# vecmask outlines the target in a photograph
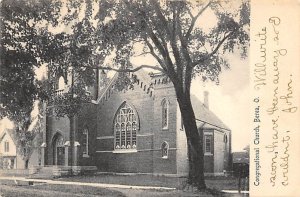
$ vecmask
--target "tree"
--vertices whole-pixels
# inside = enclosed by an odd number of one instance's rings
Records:
[[[0,78],[1,82],[0,87],[1,99],[0,114],[0,118],[7,117],[15,123],[15,136],[17,141],[18,151],[22,155],[24,160],[28,160],[32,151],[32,141],[35,137],[34,131],[30,131],[28,130],[32,122],[31,113],[34,107],[34,104],[41,91],[39,84],[35,77],[35,71],[42,63],[39,45],[39,34],[36,25],[43,20],[47,18],[51,14],[51,20],[54,24],[56,22],[55,11],[55,3],[47,4],[51,1],[44,1],[40,2],[32,0],[33,1],[11,1],[3,0],[1,3],[0,20],[1,34],[0,57]]]

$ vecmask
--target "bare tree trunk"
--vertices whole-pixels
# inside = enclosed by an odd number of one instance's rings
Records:
[[[189,167],[189,174],[188,181],[190,185],[196,186],[200,190],[207,188],[206,187],[204,176],[204,164],[203,141],[203,133],[198,131],[195,117],[190,98],[190,94],[188,93],[184,95],[177,95],[179,105],[181,112],[184,125],[187,138],[188,149]]]

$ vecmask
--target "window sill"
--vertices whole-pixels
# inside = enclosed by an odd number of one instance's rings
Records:
[[[135,149],[122,149],[118,150],[114,150],[113,153],[135,153],[138,151]]]
[[[168,159],[168,156],[163,156],[162,159]]]
[[[213,154],[211,153],[206,153],[203,155],[208,156],[213,156]]]
[[[168,130],[170,128],[167,127],[163,127],[162,130]]]
[[[87,154],[83,154],[84,159],[85,158],[89,158],[90,156]]]

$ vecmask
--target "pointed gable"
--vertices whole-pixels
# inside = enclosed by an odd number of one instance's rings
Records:
[[[97,104],[103,102],[107,97],[107,93],[110,97],[110,93],[108,93],[112,90],[115,83],[118,78],[118,72],[112,71],[110,71],[110,78],[106,86],[99,90],[99,96],[96,101],[96,102],[93,103]],[[151,77],[148,72],[143,69],[141,69],[133,73],[130,73],[136,75],[138,80],[138,84],[144,84],[142,85],[146,87],[144,89],[147,93],[151,92],[150,95],[151,97],[153,94],[151,88],[151,83],[152,85],[151,78]]]

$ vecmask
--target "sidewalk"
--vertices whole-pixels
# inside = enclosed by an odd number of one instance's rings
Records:
[[[165,190],[169,191],[172,190],[176,190],[176,188],[165,187],[149,186],[137,186],[129,185],[113,184],[95,183],[77,182],[65,181],[53,180],[37,179],[33,179],[22,177],[0,177],[0,180],[3,180],[14,181],[15,184],[18,184],[18,182],[28,182],[28,184],[32,184],[36,183],[38,184],[43,183],[61,185],[72,185],[89,186],[103,188],[110,188],[129,189],[133,189],[152,190]]]

